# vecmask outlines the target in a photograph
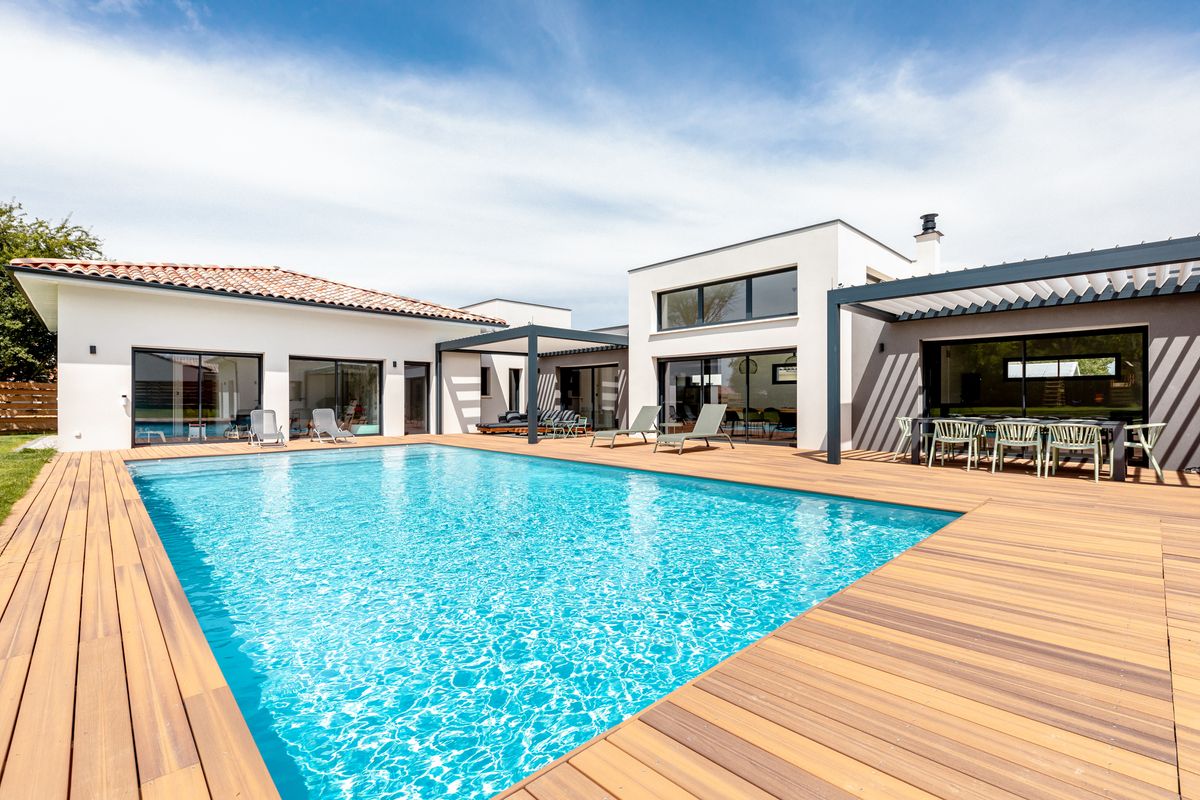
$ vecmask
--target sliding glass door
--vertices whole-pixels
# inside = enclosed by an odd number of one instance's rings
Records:
[[[780,442],[794,441],[796,434],[797,367],[795,353],[790,351],[748,353],[664,361],[660,362],[660,402],[664,407],[665,422],[680,424],[671,430],[691,431],[703,404],[718,403],[726,405],[724,430],[731,435],[747,441]]]
[[[1146,403],[1146,351],[1145,329],[1076,332],[1019,337],[924,343],[926,402],[932,415],[1005,415],[1118,419],[1130,421],[1144,420]]]
[[[257,356],[178,351],[133,350],[133,442],[134,446],[151,444],[201,442],[216,438],[243,438],[248,434],[250,411],[261,407],[261,358]]]
[[[382,401],[382,366],[380,362],[301,358],[291,358],[289,372],[289,429],[291,437],[308,435],[311,429],[312,411],[318,408],[328,408],[333,410],[339,425],[357,435],[379,434],[381,430],[380,412]]]
[[[615,364],[606,366],[561,368],[559,372],[559,383],[562,406],[586,418],[595,430],[613,430],[619,425],[619,367]]]
[[[423,434],[429,432],[428,402],[429,386],[429,363],[404,362],[405,386],[405,434]]]

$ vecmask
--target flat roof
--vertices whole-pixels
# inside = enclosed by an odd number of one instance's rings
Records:
[[[534,339],[537,352],[542,355],[552,355],[556,353],[580,349],[579,343],[601,346],[628,347],[628,337],[624,335],[532,324],[494,331],[437,343],[437,352],[469,352],[503,354],[525,354],[529,352],[530,338]]]
[[[835,218],[830,220],[781,232],[771,234],[748,240],[661,261],[628,270],[628,274],[717,253],[782,237],[810,231],[831,226],[840,225],[852,231],[912,264],[914,259],[909,258],[890,246],[839,218]]]
[[[558,310],[569,311],[574,310],[569,308],[521,300],[517,300],[497,297],[464,305],[460,308],[468,309],[491,302],[503,302]]]

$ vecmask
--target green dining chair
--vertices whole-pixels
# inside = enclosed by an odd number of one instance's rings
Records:
[[[939,451],[940,461],[944,466],[947,445],[965,445],[967,449],[967,470],[978,464],[980,438],[982,427],[977,421],[958,419],[936,419],[934,423],[934,429],[928,455],[927,467],[931,467],[935,451]]]
[[[1159,423],[1126,425],[1126,437],[1125,448],[1141,449],[1155,472],[1159,482],[1165,482],[1163,471],[1154,454],[1154,449],[1167,423]],[[1113,456],[1110,452],[1110,470]]]
[[[903,456],[907,451],[911,443],[912,422],[914,418],[906,416],[897,416],[895,419],[901,434],[901,438],[899,443],[893,454],[892,461],[896,461],[896,459]],[[933,433],[922,430],[921,434],[923,449],[928,451],[929,443],[933,436]]]
[[[995,436],[993,444],[991,470],[993,474],[998,470],[1003,471],[1004,448],[1016,448],[1022,452],[1031,448],[1035,455],[1035,474],[1041,478],[1043,473],[1043,439],[1041,433],[1041,425],[1036,422],[1012,420],[1000,420],[995,423]]]
[[[1101,427],[1095,424],[1059,422],[1048,425],[1049,436],[1048,443],[1048,457],[1051,474],[1056,474],[1057,463],[1063,452],[1090,452],[1093,459],[1095,481],[1099,483],[1100,465],[1102,458]]]

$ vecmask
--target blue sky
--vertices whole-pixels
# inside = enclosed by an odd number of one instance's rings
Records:
[[[1194,143],[1200,130],[1195,91],[1200,79],[1200,3],[871,3],[249,3],[188,0],[60,0],[50,3],[0,3],[0,28],[21,80],[0,84],[0,103],[18,111],[0,133],[0,194],[17,197],[39,216],[73,215],[105,237],[110,257],[231,263],[273,263],[454,304],[500,293],[577,308],[577,323],[602,326],[624,317],[624,270],[641,264],[839,216],[907,252],[921,212],[941,212],[947,259],[967,265],[1197,232]],[[62,117],[62,96],[87,97],[86,112]]]

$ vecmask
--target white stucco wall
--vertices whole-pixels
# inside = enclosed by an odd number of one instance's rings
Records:
[[[526,404],[524,397],[526,390],[525,379],[522,375],[521,386],[521,397],[514,400],[510,393],[509,379],[511,370],[515,369],[525,371],[528,358],[524,355],[508,355],[488,354],[480,357],[481,365],[490,367],[492,371],[490,395],[482,398],[480,403],[481,409],[480,420],[486,422],[495,422],[502,413],[507,410],[525,411]]]
[[[404,361],[429,363],[431,370],[429,409],[433,415],[433,369],[436,342],[474,334],[483,326],[234,298],[224,298],[172,290],[106,285],[95,282],[58,279],[59,445],[65,450],[106,450],[131,446],[132,350],[137,347],[255,354],[263,357],[263,407],[276,411],[282,425],[286,422],[289,403],[289,356],[304,356],[379,361],[383,363],[382,431],[389,436],[404,434]],[[474,357],[474,377],[478,394],[478,357]],[[96,345],[97,354],[89,354],[89,345]],[[52,280],[33,276],[25,280]]]
[[[909,276],[912,262],[841,222],[833,222],[631,271],[629,277],[629,408],[658,403],[657,362],[662,359],[796,348],[800,375],[797,385],[797,447],[819,448],[825,445],[826,291],[839,285],[865,284],[867,267],[872,267],[892,277]],[[731,323],[674,331],[657,331],[657,295],[662,291],[775,270],[796,265],[798,272],[797,314],[793,317]],[[845,444],[849,446],[851,388],[855,373],[861,375],[874,342],[870,326],[858,325],[845,313],[842,320],[842,389]]]
[[[442,433],[449,434],[472,432],[481,419],[480,372],[480,355],[468,352],[448,352],[443,354],[441,368],[442,381],[443,423]]]

